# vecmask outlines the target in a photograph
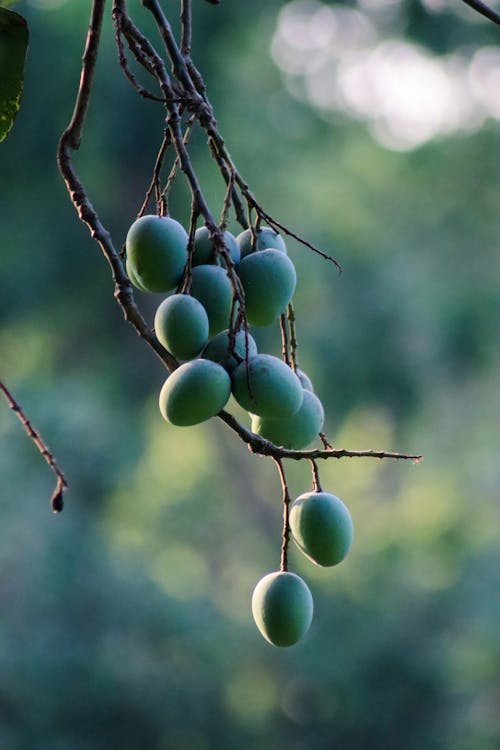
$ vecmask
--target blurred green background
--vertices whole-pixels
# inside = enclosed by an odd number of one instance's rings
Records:
[[[23,102],[14,129],[0,148],[0,373],[53,449],[71,484],[64,513],[55,518],[47,505],[54,479],[6,404],[0,405],[0,748],[8,750],[219,750],[332,750],[494,750],[500,746],[499,435],[498,323],[500,152],[500,31],[457,1],[368,0],[344,6],[328,3],[224,0],[218,8],[195,0],[194,50],[232,156],[270,214],[338,258],[343,274],[295,243],[288,244],[300,278],[296,298],[301,367],[310,375],[327,411],[327,431],[337,446],[423,452],[422,464],[350,460],[321,464],[323,486],[347,502],[357,533],[350,557],[337,569],[316,569],[291,548],[291,568],[307,580],[315,600],[315,617],[309,635],[295,648],[277,650],[264,642],[251,620],[250,599],[256,580],[279,565],[281,515],[279,483],[271,462],[255,457],[218,421],[177,430],[160,419],[156,398],[165,376],[159,363],[122,319],[106,263],[74,212],[56,168],[56,143],[71,114],[90,3],[34,0],[15,6],[30,20],[31,40]],[[142,201],[162,134],[162,108],[137,96],[119,72],[108,16],[87,129],[76,163],[97,209],[119,247]],[[198,136],[191,151],[212,208],[218,215],[223,188]],[[293,496],[310,489],[308,465],[287,466]],[[171,206],[177,219],[187,221],[187,190],[179,184]],[[279,355],[278,330],[258,331],[260,347]],[[137,294],[142,309],[150,323],[161,296]],[[152,29],[140,2],[129,2],[139,24]]]

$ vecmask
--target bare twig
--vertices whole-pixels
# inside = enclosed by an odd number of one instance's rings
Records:
[[[156,209],[162,214],[162,202],[160,180],[160,175],[167,149],[171,142],[169,131],[165,128],[163,138],[157,156],[154,167],[152,179],[148,188],[142,205],[138,213],[138,217],[143,216],[146,210],[153,192],[155,193]]]
[[[87,113],[94,76],[101,33],[105,0],[93,0],[91,16],[83,58],[80,84],[71,121],[61,137],[58,148],[58,164],[72,201],[81,221],[87,226],[92,238],[96,240],[111,268],[115,286],[114,295],[124,314],[125,319],[133,325],[136,331],[149,345],[171,371],[178,366],[177,360],[163,348],[147,325],[135,302],[132,287],[126,274],[119,254],[115,248],[110,235],[101,222],[97,213],[93,207],[81,182],[77,176],[72,163],[72,153],[79,148],[85,119]]]
[[[281,548],[280,569],[281,572],[286,572],[288,569],[288,547],[290,536],[289,507],[290,509],[291,498],[282,462],[279,458],[272,457],[277,468],[280,478],[282,489],[283,513],[282,540]]]
[[[165,186],[162,191],[161,195],[164,202],[167,203],[169,193],[172,187],[178,172],[180,164],[180,159],[177,154],[167,178]],[[192,132],[195,116],[191,116],[188,121],[186,127],[183,138],[184,145],[187,146]]]
[[[314,492],[321,492],[322,490],[317,463],[314,459],[310,459],[312,474],[312,484]]]
[[[229,412],[222,411],[217,416],[232,428],[248,446],[249,450],[253,453],[276,458],[298,460],[304,459],[355,458],[369,458],[403,460],[408,460],[419,464],[423,457],[419,454],[408,454],[369,449],[363,450],[353,450],[332,448],[328,449],[295,450],[279,447],[243,427]]]
[[[463,0],[463,2],[483,16],[497,25],[500,25],[500,15],[494,11],[488,6],[480,0]]]
[[[289,327],[290,339],[290,365],[295,372],[298,366],[297,361],[297,354],[298,344],[296,330],[296,318],[294,308],[292,302],[290,302],[287,307],[287,318]]]
[[[181,55],[185,58],[190,57],[192,40],[192,23],[191,0],[181,0],[181,25],[182,29],[181,48],[180,47]]]
[[[289,366],[291,366],[291,361],[290,357],[288,336],[286,314],[281,314],[279,319],[281,336],[282,348],[282,357],[284,362]]]
[[[123,44],[121,24],[122,16],[119,8],[114,4],[112,12],[112,16],[115,29],[115,38],[120,66],[121,66],[128,80],[139,94],[145,98],[163,103],[164,99],[152,93],[141,85],[129,67]]]
[[[143,6],[150,10],[157,24],[172,66],[172,80],[167,72],[165,63],[146,36],[140,31],[127,14],[125,0],[114,0],[113,7],[120,29],[138,63],[156,78],[164,97],[163,104],[167,112],[166,131],[176,154],[175,169],[180,168],[186,178],[192,197],[189,243],[190,254],[197,219],[201,216],[209,231],[217,255],[222,258],[233,288],[233,313],[237,312],[230,324],[230,340],[234,343],[235,331],[244,328],[246,341],[246,361],[248,361],[248,332],[243,289],[224,239],[222,230],[231,199],[241,226],[248,226],[239,194],[245,198],[250,219],[253,210],[256,215],[254,225],[257,232],[262,219],[277,231],[281,230],[337,265],[335,260],[296,235],[274,219],[261,207],[236,169],[217,127],[202,78],[190,59],[191,29],[190,1],[184,0],[182,8],[183,42],[180,50],[158,0],[142,0]],[[104,0],[93,0],[91,17],[83,61],[80,85],[71,122],[61,137],[58,153],[59,166],[80,219],[86,224],[92,236],[98,243],[111,268],[115,284],[115,297],[123,310],[124,316],[170,370],[179,366],[174,357],[162,347],[146,324],[135,303],[132,288],[108,232],[102,224],[74,170],[72,156],[79,146],[92,87],[103,16]],[[217,225],[202,190],[187,149],[187,138],[194,117],[205,130],[213,156],[228,186],[225,200],[221,226]],[[218,415],[248,446],[253,453],[271,457],[278,462],[286,458],[295,460],[352,457],[365,457],[420,460],[422,456],[370,450],[358,451],[335,449],[323,438],[323,450],[298,451],[281,448],[250,432],[229,413],[224,411]],[[296,366],[296,346],[293,311],[289,307],[288,314],[292,349],[291,364]],[[167,136],[166,134],[155,165],[152,186],[157,189]],[[192,114],[187,133],[183,132],[179,103]],[[189,263],[183,287],[189,288]]]
[[[326,451],[327,450],[333,450],[333,446],[329,441],[325,433],[320,431],[319,436],[319,437]]]
[[[0,381],[0,389],[3,393],[10,407],[23,425],[28,435],[32,440],[41,454],[56,476],[56,486],[51,497],[51,505],[55,514],[63,510],[63,491],[68,488],[68,484],[63,472],[59,467],[52,453],[47,446],[40,434],[34,427],[19,404],[3,382]]]

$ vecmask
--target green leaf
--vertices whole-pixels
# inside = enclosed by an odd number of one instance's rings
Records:
[[[29,38],[28,26],[24,18],[17,13],[0,7],[0,142],[5,138],[11,128],[19,107],[23,85],[25,61]]]

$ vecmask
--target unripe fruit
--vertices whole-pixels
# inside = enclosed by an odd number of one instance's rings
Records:
[[[294,644],[305,635],[311,624],[313,613],[313,601],[311,593],[304,580],[292,572],[275,572],[264,576],[257,584],[252,595],[252,611],[255,622],[263,637],[272,644],[278,646],[289,646]]]
[[[301,495],[290,505],[290,527],[294,540],[305,555],[313,562],[320,566],[332,566],[341,562],[349,552],[353,538],[353,524],[349,511],[343,502],[337,497],[329,493],[321,491],[317,492],[313,491]]]
[[[230,281],[224,268],[220,266],[203,264],[192,269],[192,276],[191,295],[200,301],[205,309],[208,316],[210,337],[229,327],[233,293]]]
[[[268,227],[262,227],[256,234],[255,248],[252,247],[252,238],[250,229],[246,229],[235,238],[240,248],[242,259],[252,252],[272,248],[279,250],[282,252],[287,253],[286,245],[281,235]]]
[[[300,450],[306,448],[317,436],[323,427],[324,417],[323,405],[314,393],[303,389],[303,399],[301,407],[294,415],[286,418],[277,418],[252,415],[252,423],[251,428],[253,432],[269,440],[275,444],[289,449]]]
[[[300,381],[303,388],[308,391],[314,392],[313,384],[311,380],[306,373],[299,369],[296,369],[296,374]]]
[[[298,379],[293,371],[281,360],[271,355],[265,354],[257,354],[248,361],[248,372],[246,362],[241,362],[234,370],[232,374],[232,388],[235,399],[242,407],[253,414],[264,416],[287,417],[291,416],[298,411],[302,403],[303,397],[303,390]]]
[[[275,249],[269,249],[252,253],[243,259],[237,267],[237,272],[244,290],[247,318],[250,324],[260,326],[269,325],[284,312],[294,293],[296,284],[296,272],[293,264],[286,254]]]
[[[176,287],[181,278],[187,258],[187,243],[188,237],[186,232],[180,223],[169,217],[161,217],[154,215],[146,215],[136,220],[129,229],[126,239],[126,251],[130,270],[138,282],[147,290],[153,292],[165,292],[170,291]]]
[[[149,291],[141,283],[136,276],[131,266],[128,257],[126,260],[126,271],[129,278],[133,285],[138,289],[144,292]]]
[[[169,375],[161,390],[159,398],[159,405],[162,416],[171,423],[177,426],[191,426],[202,422],[219,413],[224,407],[230,395],[230,378],[223,367],[209,360],[203,359],[198,359],[181,365]]]
[[[229,328],[218,334],[212,339],[208,343],[202,353],[202,357],[209,359],[222,365],[230,375],[235,368],[245,357],[247,344],[245,334],[242,330],[237,332],[234,341],[234,351],[242,359],[237,359],[230,351]],[[257,346],[252,336],[248,333],[248,357],[254,357],[257,353]]]
[[[216,262],[214,245],[210,237],[209,230],[205,225],[197,229],[195,233],[193,250],[192,265],[195,266],[203,264],[210,264]],[[226,230],[223,234],[225,244],[235,265],[240,262],[240,248],[233,234]],[[222,262],[225,266],[224,258],[220,256]]]
[[[208,341],[209,327],[208,317],[202,304],[194,297],[184,294],[175,294],[162,301],[157,310],[154,321],[155,332],[159,340],[177,359],[184,360],[191,359],[197,356]]]

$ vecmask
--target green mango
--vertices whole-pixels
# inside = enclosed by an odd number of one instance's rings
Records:
[[[271,324],[285,311],[293,295],[296,285],[296,273],[294,265],[287,255],[277,249],[267,249],[252,253],[244,258],[237,267],[237,272],[242,284],[245,295],[245,305],[248,322],[253,325],[262,326]]]
[[[253,337],[249,334],[245,338],[245,332],[241,330],[236,333],[234,343],[234,351],[239,357],[238,359],[230,352],[229,347],[230,343],[229,336],[229,328],[218,334],[208,342],[203,351],[201,356],[221,364],[230,375],[241,360],[245,359],[247,344],[248,346],[248,357],[254,357],[257,353],[257,346]]]
[[[303,388],[303,403],[296,413],[289,417],[284,418],[266,417],[252,414],[252,423],[251,428],[253,432],[269,440],[275,444],[289,449],[300,450],[304,449],[317,437],[323,426],[324,418],[324,412],[322,404],[315,394]]]
[[[252,611],[255,622],[263,637],[273,645],[284,647],[293,645],[305,635],[311,624],[313,613],[313,601],[311,593],[304,580],[292,572],[275,572],[265,575],[257,584],[252,595]]]
[[[216,265],[202,264],[192,269],[192,282],[190,294],[201,302],[207,313],[209,321],[209,336],[212,337],[221,331],[229,327],[233,293],[231,283],[225,269]]]
[[[354,529],[353,524],[349,511],[343,502],[337,497],[329,493],[321,491],[312,491],[301,495],[290,505],[290,527],[294,541],[304,554],[313,562],[320,566],[332,566],[341,562],[347,555],[352,545]]]
[[[225,407],[230,395],[230,377],[221,365],[205,359],[196,359],[181,365],[169,375],[161,390],[159,398],[159,405],[160,411],[165,420],[177,426],[190,426],[203,422],[219,413]]]
[[[156,312],[154,322],[155,333],[160,342],[179,360],[187,360],[192,359],[198,355],[208,341],[209,323],[207,314],[202,304],[195,298],[186,294],[174,294],[163,300]]]
[[[250,229],[246,229],[237,236],[236,240],[240,248],[242,259],[252,252],[273,248],[281,251],[286,254],[287,250],[286,245],[281,235],[268,227],[263,227],[255,233],[255,245],[252,247],[252,235]]]
[[[126,242],[126,249],[129,275],[134,284],[132,275],[145,290],[152,292],[167,292],[176,288],[181,279],[187,259],[187,246],[188,236],[181,224],[172,218],[153,215],[145,215],[134,222],[127,233]]]
[[[257,354],[248,361],[248,372],[246,362],[241,362],[234,370],[232,374],[232,392],[237,402],[245,409],[253,414],[268,417],[289,417],[296,413],[302,405],[303,397],[303,390],[299,380],[295,374],[287,364],[273,355],[263,354]]]
[[[214,245],[210,237],[208,228],[205,225],[197,229],[195,233],[192,261],[192,266],[215,263],[216,262]],[[240,262],[240,249],[235,237],[232,233],[226,230],[223,234],[225,244],[235,265]],[[222,265],[225,265],[222,256],[221,258]]]

